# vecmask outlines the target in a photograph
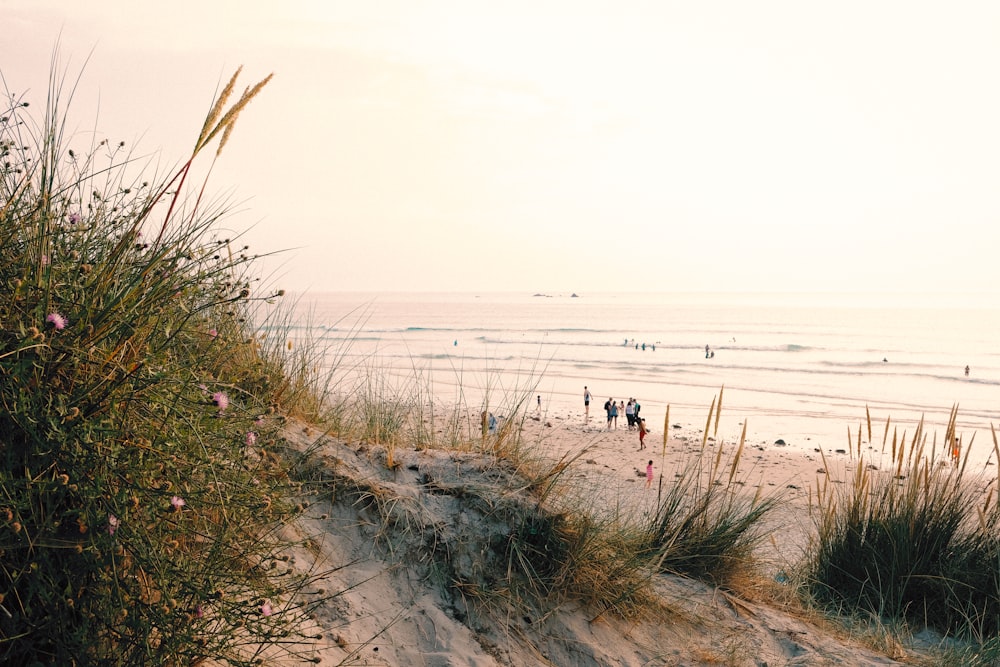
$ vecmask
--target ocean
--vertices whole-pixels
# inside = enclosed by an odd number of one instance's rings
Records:
[[[662,426],[668,404],[671,424],[703,429],[711,403],[723,392],[719,437],[737,439],[745,421],[750,442],[772,443],[779,439],[796,448],[846,448],[862,430],[862,440],[868,444],[866,408],[872,419],[871,445],[881,448],[888,420],[888,437],[912,435],[921,417],[930,436],[942,442],[950,411],[957,404],[959,435],[985,455],[992,451],[991,425],[1000,419],[1000,352],[995,343],[1000,326],[1000,308],[996,299],[857,294],[708,294],[704,293],[554,294],[482,293],[341,293],[304,294],[296,298],[294,337],[310,338],[328,349],[328,364],[345,377],[378,369],[385,380],[402,391],[416,381],[443,404],[498,405],[516,395],[531,393],[532,410],[539,395],[546,413],[582,418],[584,386],[594,395],[589,417],[603,420],[604,401],[638,398],[648,422]]]

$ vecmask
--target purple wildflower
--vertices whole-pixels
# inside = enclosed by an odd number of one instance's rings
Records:
[[[261,607],[261,614],[266,617],[271,616],[273,612],[272,607],[269,602],[264,602]]]
[[[246,445],[251,447],[255,445],[257,440],[257,435],[251,431],[246,433]]]
[[[216,329],[214,328],[213,328],[208,331],[210,338],[214,339],[217,337],[218,333]]]
[[[50,324],[57,330],[61,330],[65,328],[67,321],[60,313],[56,312],[51,312],[46,318],[46,322]]]
[[[179,511],[186,503],[184,499],[176,495],[171,497],[170,503],[174,509],[174,510]]]
[[[77,212],[69,213],[68,220],[70,224],[75,224],[81,221],[81,215]]]
[[[229,404],[229,399],[227,395],[223,392],[217,392],[212,395],[212,399],[213,403],[217,406],[220,412],[225,411]]]
[[[108,531],[109,535],[113,536],[117,529],[119,525],[119,520],[114,514],[108,514]]]

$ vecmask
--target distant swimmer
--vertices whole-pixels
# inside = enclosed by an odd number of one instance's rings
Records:
[[[970,367],[967,365],[964,370],[964,373],[966,377],[968,377],[970,373]]]

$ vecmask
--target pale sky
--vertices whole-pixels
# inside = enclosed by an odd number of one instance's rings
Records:
[[[288,290],[572,291],[925,291],[967,293],[997,290],[1000,216],[1000,2],[702,0],[666,1],[280,0],[173,0],[167,3],[97,0],[0,0],[0,70],[9,88],[42,110],[54,46],[59,42],[59,71],[79,81],[71,113],[83,147],[91,128],[172,164],[187,156],[217,89],[241,63],[246,86],[274,71],[275,79],[242,115],[208,188],[234,201],[233,230],[244,230],[254,252],[288,251],[262,265]]]

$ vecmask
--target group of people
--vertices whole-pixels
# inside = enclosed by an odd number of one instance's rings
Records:
[[[617,419],[623,413],[627,421],[627,427],[628,431],[638,430],[641,450],[645,448],[644,439],[648,430],[645,424],[645,419],[640,416],[641,405],[638,400],[630,397],[627,402],[616,402],[613,398],[609,398],[604,405],[608,430],[617,429]],[[593,396],[586,385],[584,389],[585,420],[589,421],[589,406]]]
[[[608,429],[617,428],[617,421],[618,417],[624,415],[627,421],[627,427],[629,431],[636,430],[641,419],[639,413],[641,407],[637,399],[629,398],[627,403],[624,401],[616,402],[613,398],[609,398],[605,403],[604,408],[606,412],[607,424]],[[585,397],[585,399],[585,406],[589,403]]]
[[[607,416],[608,429],[617,428],[617,418],[619,414],[619,407],[625,415],[628,425],[628,430],[637,430],[639,437],[639,450],[645,449],[644,439],[648,431],[645,420],[639,415],[641,407],[637,399],[629,398],[628,403],[618,404],[610,397],[604,405]],[[589,406],[593,397],[587,386],[584,386],[585,419],[589,421]],[[653,478],[653,461],[649,460],[646,470],[646,488],[650,488]]]
[[[644,351],[649,347],[654,352],[656,348],[655,344],[648,345],[644,342],[640,343],[636,343],[632,338],[631,343],[627,337],[624,342],[624,346],[634,345],[635,349],[638,350],[640,349]]]

